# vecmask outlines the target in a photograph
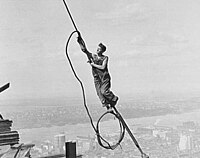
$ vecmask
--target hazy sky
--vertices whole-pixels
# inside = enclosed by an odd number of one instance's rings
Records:
[[[109,57],[109,68],[112,78],[112,90],[119,95],[121,100],[125,100],[126,96],[131,97],[138,93],[143,94],[156,95],[162,93],[170,94],[175,93],[180,93],[200,92],[200,44],[200,2],[196,0],[132,0],[72,0],[67,2],[77,26],[86,42],[88,48],[91,52],[95,52],[98,43],[103,42],[107,47],[106,53]],[[15,99],[24,99],[54,98],[81,97],[80,87],[73,75],[65,56],[65,44],[68,37],[74,29],[63,4],[62,0],[0,0],[0,56],[1,60],[0,65],[0,86],[7,82],[11,83],[10,89],[0,94],[0,100]],[[88,97],[96,97],[90,66],[86,62],[86,56],[81,52],[76,40],[76,36],[74,36],[70,44],[69,51],[71,58],[79,76],[82,80],[86,89],[86,93]]]

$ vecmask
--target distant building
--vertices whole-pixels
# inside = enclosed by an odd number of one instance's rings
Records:
[[[196,127],[196,125],[194,121],[186,121],[188,122],[183,122],[183,127],[187,128],[188,129],[195,129]]]
[[[153,135],[153,129],[144,127],[139,127],[138,129],[137,127],[136,134],[143,135]]]
[[[180,151],[191,150],[192,148],[192,137],[188,135],[184,134],[181,133],[180,137],[179,148]]]
[[[58,134],[60,135],[55,135],[54,137],[54,141],[55,151],[59,153],[64,153],[65,143],[65,135],[63,134]]]

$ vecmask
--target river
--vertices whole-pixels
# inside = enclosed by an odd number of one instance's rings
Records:
[[[77,136],[84,136],[93,135],[95,134],[90,123],[89,124],[89,120],[88,123],[84,124],[69,125],[67,124],[64,126],[60,126],[44,127],[40,128],[24,129],[18,130],[18,131],[20,135],[20,142],[27,143],[29,143],[33,141],[43,141],[48,140],[53,141],[55,135],[60,134],[65,134],[66,138],[66,140],[75,140]],[[199,124],[200,120],[200,110],[197,110],[192,112],[179,114],[170,114],[162,116],[157,116],[140,118],[128,119],[126,121],[129,127],[131,127],[131,129],[134,133],[134,127],[141,125],[142,126],[150,126],[155,124],[158,125],[162,126],[175,127],[178,125],[180,125],[184,122],[189,121],[193,121]],[[101,128],[102,132],[106,131],[106,133],[111,133],[116,131],[119,130],[118,123],[119,122],[113,119],[114,120],[105,121],[100,123]]]

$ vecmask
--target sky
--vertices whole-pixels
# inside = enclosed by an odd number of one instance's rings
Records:
[[[104,54],[109,56],[109,69],[112,79],[112,85],[111,89],[115,94],[119,95],[122,101],[140,94],[140,95],[155,96],[162,94],[167,95],[200,93],[200,55],[199,51],[200,45],[200,2],[193,0],[183,0],[179,1],[175,0],[100,0],[72,0],[74,1],[66,1],[77,26],[81,33],[87,45],[88,50],[95,53],[98,43],[102,42],[107,46],[107,50]],[[10,81],[11,87],[0,95],[0,101],[2,102],[6,100],[10,102],[18,100],[39,100],[43,98],[60,101],[69,98],[82,98],[81,87],[73,75],[65,55],[65,45],[69,35],[74,29],[65,8],[62,0],[0,0],[0,56],[1,60],[0,65],[0,86]],[[97,98],[93,82],[90,65],[88,65],[86,56],[81,52],[76,40],[77,35],[74,35],[69,46],[69,54],[78,75],[84,84],[87,98]]]

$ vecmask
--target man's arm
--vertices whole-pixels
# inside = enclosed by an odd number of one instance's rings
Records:
[[[87,49],[84,41],[81,37],[80,35],[77,39],[77,41],[79,44],[81,49],[87,56],[89,60],[90,62],[92,58],[92,53],[90,53]]]
[[[108,62],[108,57],[106,57],[103,62],[102,65],[100,65],[94,64],[92,61],[91,66],[92,66],[102,70],[104,70]]]

